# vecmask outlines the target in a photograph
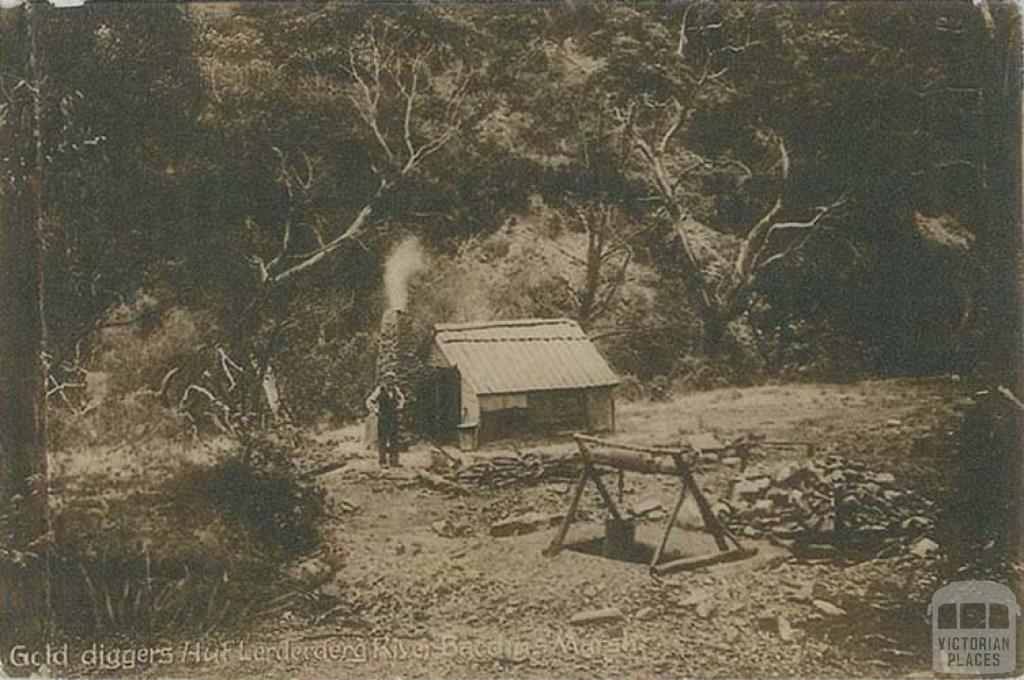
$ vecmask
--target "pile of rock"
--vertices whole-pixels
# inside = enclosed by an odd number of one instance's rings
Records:
[[[802,465],[788,464],[771,473],[757,468],[749,469],[742,478],[733,483],[729,500],[718,501],[714,511],[730,528],[742,535],[752,537],[768,536],[796,548],[817,545],[835,546],[846,549],[875,551],[894,542],[902,544],[919,538],[933,530],[934,507],[931,502],[898,485],[894,474],[873,472],[862,463],[832,457]]]

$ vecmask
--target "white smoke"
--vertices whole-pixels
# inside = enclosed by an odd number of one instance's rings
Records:
[[[408,301],[408,287],[410,279],[416,274],[425,269],[426,265],[425,253],[417,237],[408,237],[394,247],[386,260],[384,274],[384,281],[390,309],[405,309]]]

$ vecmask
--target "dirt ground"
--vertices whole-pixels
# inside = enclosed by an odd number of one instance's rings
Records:
[[[570,530],[569,547],[553,558],[541,555],[555,529],[499,538],[489,536],[490,523],[525,512],[559,512],[569,503],[569,484],[558,482],[451,497],[417,482],[418,474],[431,465],[429,450],[419,445],[403,456],[403,468],[378,471],[374,454],[361,449],[359,426],[313,434],[309,465],[335,467],[321,477],[336,511],[325,527],[325,542],[340,558],[340,567],[322,590],[333,604],[314,617],[285,607],[243,629],[173,642],[173,658],[146,671],[155,676],[253,677],[479,677],[490,676],[575,677],[691,676],[714,677],[926,675],[930,664],[930,632],[922,603],[893,601],[925,568],[920,559],[905,555],[845,565],[823,560],[799,560],[766,541],[743,540],[759,554],[748,560],[653,578],[645,566],[572,549],[602,533],[602,511],[592,491],[583,498],[584,519]],[[710,432],[725,440],[748,432],[795,445],[761,450],[750,464],[768,468],[813,457],[839,455],[896,475],[901,483],[942,503],[943,469],[952,458],[951,438],[961,418],[957,403],[968,389],[953,376],[922,380],[878,380],[841,385],[792,385],[722,390],[679,397],[667,403],[619,404],[617,441],[647,444],[676,444],[685,433]],[[668,510],[678,490],[674,480],[627,473],[623,496],[627,504],[655,498]],[[698,468],[698,480],[712,499],[726,493],[737,470],[714,461]],[[692,529],[676,532],[672,549],[684,555],[705,551],[713,544],[707,535]],[[77,494],[89,488],[90,469],[68,459],[59,468]],[[572,625],[575,613],[614,607],[620,616],[603,623]],[[522,442],[521,451],[570,451],[569,441]],[[641,542],[654,543],[664,520],[648,520],[638,529]],[[509,445],[498,444],[478,455],[509,455]],[[204,457],[182,447],[181,459]],[[149,476],[153,469],[140,461],[138,473]]]

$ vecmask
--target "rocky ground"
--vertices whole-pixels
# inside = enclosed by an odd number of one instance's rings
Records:
[[[643,563],[603,556],[593,540],[602,536],[603,508],[592,489],[584,496],[582,520],[571,529],[566,550],[551,558],[541,555],[555,531],[550,525],[567,506],[571,484],[561,468],[536,474],[536,459],[572,453],[571,441],[546,441],[499,445],[461,462],[462,469],[489,459],[528,456],[538,479],[496,487],[459,473],[426,447],[413,447],[401,468],[381,472],[353,429],[316,434],[307,464],[322,480],[335,511],[323,531],[330,555],[314,556],[288,567],[293,582],[304,584],[305,604],[294,598],[240,628],[175,642],[172,658],[146,671],[159,676],[420,677],[576,677],[691,676],[710,677],[926,675],[930,664],[930,634],[924,597],[942,548],[929,513],[944,502],[943,470],[952,458],[951,437],[958,425],[964,388],[953,378],[768,387],[697,394],[658,404],[627,404],[620,407],[617,441],[668,446],[698,435],[705,446],[752,440],[739,456],[733,448],[709,451],[697,460],[697,476],[706,494],[745,546],[759,549],[752,559],[654,578]],[[626,474],[622,505],[639,513],[638,541],[649,546],[657,541],[679,487],[674,479]],[[836,519],[828,492],[839,479],[859,503],[856,536],[874,536],[878,524],[896,532],[896,541],[860,541],[858,551],[839,550],[826,538]],[[714,551],[714,545],[688,501],[668,550],[678,557]],[[613,474],[605,480],[616,491]]]

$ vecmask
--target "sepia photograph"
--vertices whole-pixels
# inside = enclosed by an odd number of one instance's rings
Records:
[[[140,2],[5,0],[0,1],[0,678],[891,678],[1020,677],[1024,672],[1024,502],[1024,367],[1021,132],[1022,8],[1014,0],[681,2]]]

